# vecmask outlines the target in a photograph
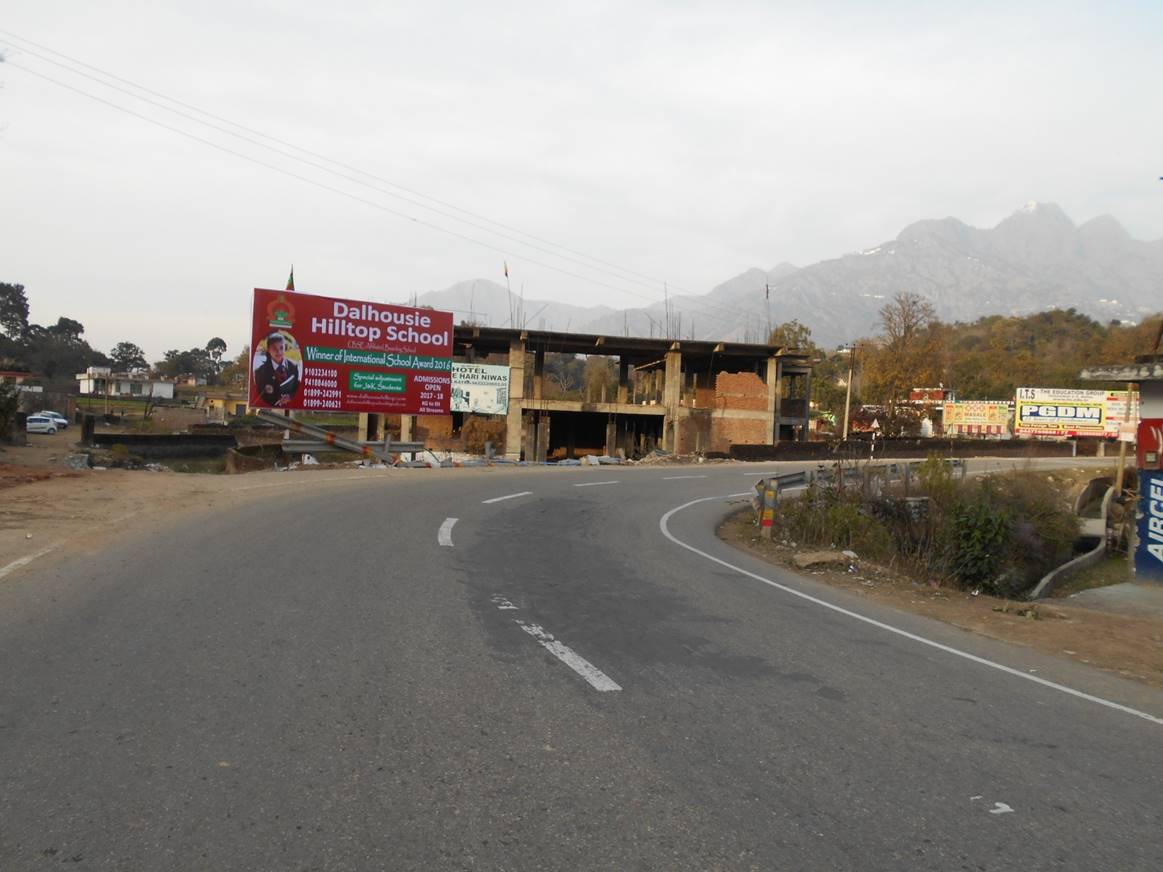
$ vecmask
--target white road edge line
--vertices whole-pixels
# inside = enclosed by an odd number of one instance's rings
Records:
[[[622,690],[621,686],[592,664],[548,633],[539,625],[516,620],[516,623],[528,634],[532,636],[551,653],[576,672],[598,691],[605,692]]]
[[[747,493],[702,498],[690,501],[670,510],[660,518],[659,525],[662,534],[673,543],[708,560],[781,591],[856,620],[944,652],[1102,706],[1135,716],[1156,724],[1163,725],[1163,719],[1128,706],[1087,693],[993,661],[893,626],[850,610],[751,572],[701,550],[680,540],[671,533],[668,526],[669,519],[677,513],[698,503],[751,495]]]
[[[666,476],[662,477],[662,480],[671,480],[694,479],[702,479],[707,477],[707,475],[679,475],[677,476]]]
[[[586,487],[606,485],[617,484],[621,482],[618,480],[610,480],[606,481],[591,482],[575,483],[573,487]]]
[[[529,491],[510,494],[490,499],[482,500],[482,504],[490,504],[533,494]]]
[[[0,578],[4,578],[9,574],[14,571],[55,550],[58,546],[57,543],[49,546],[31,554],[13,561],[0,568]]]
[[[296,486],[308,481],[312,484],[316,484],[340,482],[357,482],[375,480],[375,477],[358,475],[313,479],[304,478],[293,480],[237,487],[223,493],[230,493],[260,489],[278,488]]]
[[[445,519],[438,531],[438,541],[439,545],[447,547],[453,547],[453,542],[451,536],[453,526],[457,523],[458,519],[450,517]]]

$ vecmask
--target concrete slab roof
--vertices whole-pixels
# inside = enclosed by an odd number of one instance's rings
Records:
[[[523,340],[529,350],[541,349],[557,353],[592,354],[630,357],[642,360],[660,357],[669,351],[679,351],[686,357],[709,357],[764,360],[775,355],[784,358],[787,364],[811,367],[810,355],[781,346],[763,344],[616,336],[461,325],[454,328],[454,345],[457,353],[470,346],[479,353],[507,352],[513,340]]]

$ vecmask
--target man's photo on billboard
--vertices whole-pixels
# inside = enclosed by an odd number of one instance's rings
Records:
[[[294,337],[284,331],[274,331],[258,344],[254,355],[253,372],[258,398],[263,404],[280,408],[289,406],[300,385],[301,354]]]

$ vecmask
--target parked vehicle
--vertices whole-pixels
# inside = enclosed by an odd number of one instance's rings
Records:
[[[52,435],[56,433],[58,428],[55,419],[42,415],[31,415],[26,420],[26,433],[42,433]]]
[[[35,416],[46,417],[53,419],[58,429],[67,429],[69,425],[68,419],[64,416],[54,411],[48,410],[35,412]]]

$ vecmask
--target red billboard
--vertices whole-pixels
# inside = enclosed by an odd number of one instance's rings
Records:
[[[299,410],[446,415],[450,412],[453,314],[434,310],[349,300],[284,291],[254,289],[249,400],[251,407]]]

